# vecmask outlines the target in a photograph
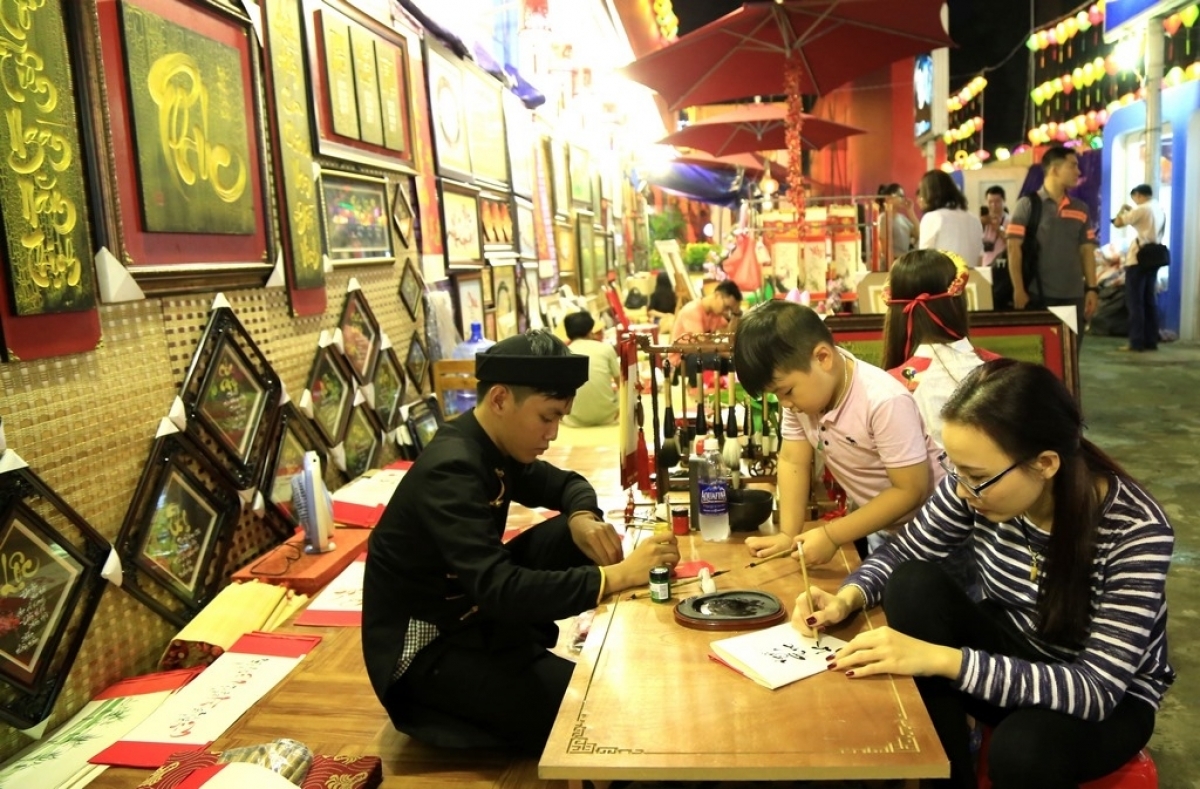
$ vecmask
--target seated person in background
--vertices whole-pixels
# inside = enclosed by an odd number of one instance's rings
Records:
[[[947,475],[913,521],[854,572],[834,595],[812,586],[813,612],[803,592],[797,599],[793,622],[802,633],[838,624],[858,609],[882,604],[889,626],[863,632],[831,658],[829,667],[856,679],[886,673],[913,676],[950,762],[951,777],[937,786],[976,787],[966,716],[994,727],[987,765],[995,789],[1077,786],[1115,771],[1146,745],[1154,729],[1157,708],[1176,675],[1168,662],[1165,590],[1174,533],[1158,503],[1114,461],[1085,438],[1077,401],[1049,369],[1002,358],[973,370],[944,408]],[[962,542],[973,546],[983,585],[983,602],[972,602],[935,564]]]
[[[664,321],[669,320],[673,323],[677,302],[677,296],[669,275],[664,271],[660,270],[656,276],[655,287],[649,298],[647,306],[647,314],[651,321],[660,325],[660,331],[669,333],[670,325],[664,326]]]
[[[734,362],[739,381],[752,396],[764,391],[775,394],[783,408],[778,472],[781,534],[747,539],[745,543],[754,556],[768,556],[796,543],[808,564],[822,564],[832,559],[840,545],[869,537],[872,549],[885,540],[884,533],[904,523],[926,499],[943,473],[936,461],[939,451],[927,434],[911,394],[885,371],[859,360],[836,345],[828,327],[812,309],[789,301],[771,301],[750,311],[735,332]],[[825,464],[857,509],[834,521],[805,524],[804,517],[809,495],[815,451],[823,453]]]
[[[925,426],[935,444],[941,446],[941,408],[966,374],[985,361],[998,357],[990,352],[973,347],[967,338],[969,324],[965,290],[969,274],[967,264],[955,253],[936,250],[920,250],[907,253],[895,263],[888,280],[887,312],[884,319],[883,367],[912,392]]]
[[[576,312],[565,317],[563,323],[568,339],[571,353],[585,356],[589,359],[588,379],[576,392],[570,414],[563,419],[563,424],[573,427],[585,427],[611,424],[615,422],[618,412],[618,401],[615,387],[619,384],[620,368],[615,349],[610,344],[597,340],[593,315],[587,312]]]
[[[575,390],[587,380],[588,362],[547,331],[534,331],[501,341],[477,356],[478,402],[475,409],[442,426],[406,474],[370,538],[363,589],[363,653],[371,684],[396,727],[418,740],[450,747],[503,744],[532,754],[542,751],[575,664],[546,650],[557,642],[554,622],[594,607],[604,595],[646,583],[650,568],[678,563],[676,539],[669,533],[646,539],[625,559],[615,530],[600,519],[595,490],[583,477],[536,459],[556,437],[559,421],[570,411]],[[561,514],[529,529],[505,545],[502,541],[510,502],[559,510]]]
[[[730,280],[723,280],[717,284],[712,292],[698,300],[694,300],[684,305],[677,313],[671,334],[671,342],[677,342],[691,335],[708,334],[727,330],[731,325],[736,326],[737,319],[741,314],[742,293],[736,284]],[[694,385],[696,373],[701,362],[706,369],[716,369],[717,354],[689,354],[687,372],[689,380]],[[674,354],[671,362],[676,368],[679,364],[679,354]]]

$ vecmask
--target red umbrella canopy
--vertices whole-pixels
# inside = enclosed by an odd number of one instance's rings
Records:
[[[942,0],[790,0],[781,3],[770,1],[747,2],[743,7],[624,67],[624,75],[657,91],[672,109],[760,95],[786,95],[784,64],[790,57],[799,61],[799,93],[822,95],[851,80],[903,58],[952,44],[941,22]]]
[[[696,122],[660,140],[661,144],[689,147],[706,151],[717,157],[731,154],[786,149],[787,107],[782,104],[754,104]],[[806,149],[819,149],[850,136],[865,133],[864,130],[809,115],[801,115],[801,142]]]
[[[709,168],[717,167],[728,169],[740,167],[748,173],[756,175],[761,173],[769,166],[772,178],[778,181],[784,181],[787,176],[786,168],[781,164],[772,161],[755,153],[741,153],[718,157],[699,150],[694,150],[686,153],[682,153],[675,161],[680,163],[697,165]]]

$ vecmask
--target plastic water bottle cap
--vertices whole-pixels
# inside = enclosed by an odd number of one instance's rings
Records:
[[[719,451],[720,447],[719,440],[714,437],[705,438],[704,447],[705,452]]]

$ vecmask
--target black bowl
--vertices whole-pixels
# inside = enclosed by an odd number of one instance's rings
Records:
[[[769,491],[754,489],[731,489],[728,493],[728,509],[730,529],[736,532],[749,532],[756,531],[771,515],[773,507],[773,496]]]

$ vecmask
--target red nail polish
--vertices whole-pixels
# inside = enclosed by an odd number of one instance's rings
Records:
[[[812,626],[816,624],[816,622],[815,617],[811,616],[805,620],[805,624]]]
[[[846,671],[846,676],[849,677],[854,677],[855,675],[854,671],[853,670],[850,670]]]
[[[832,662],[836,660],[836,656],[832,654],[826,656],[826,658],[825,658],[827,662]]]
[[[836,670],[837,666],[835,662],[831,662],[827,664],[827,670]],[[832,657],[830,660],[832,661]]]

